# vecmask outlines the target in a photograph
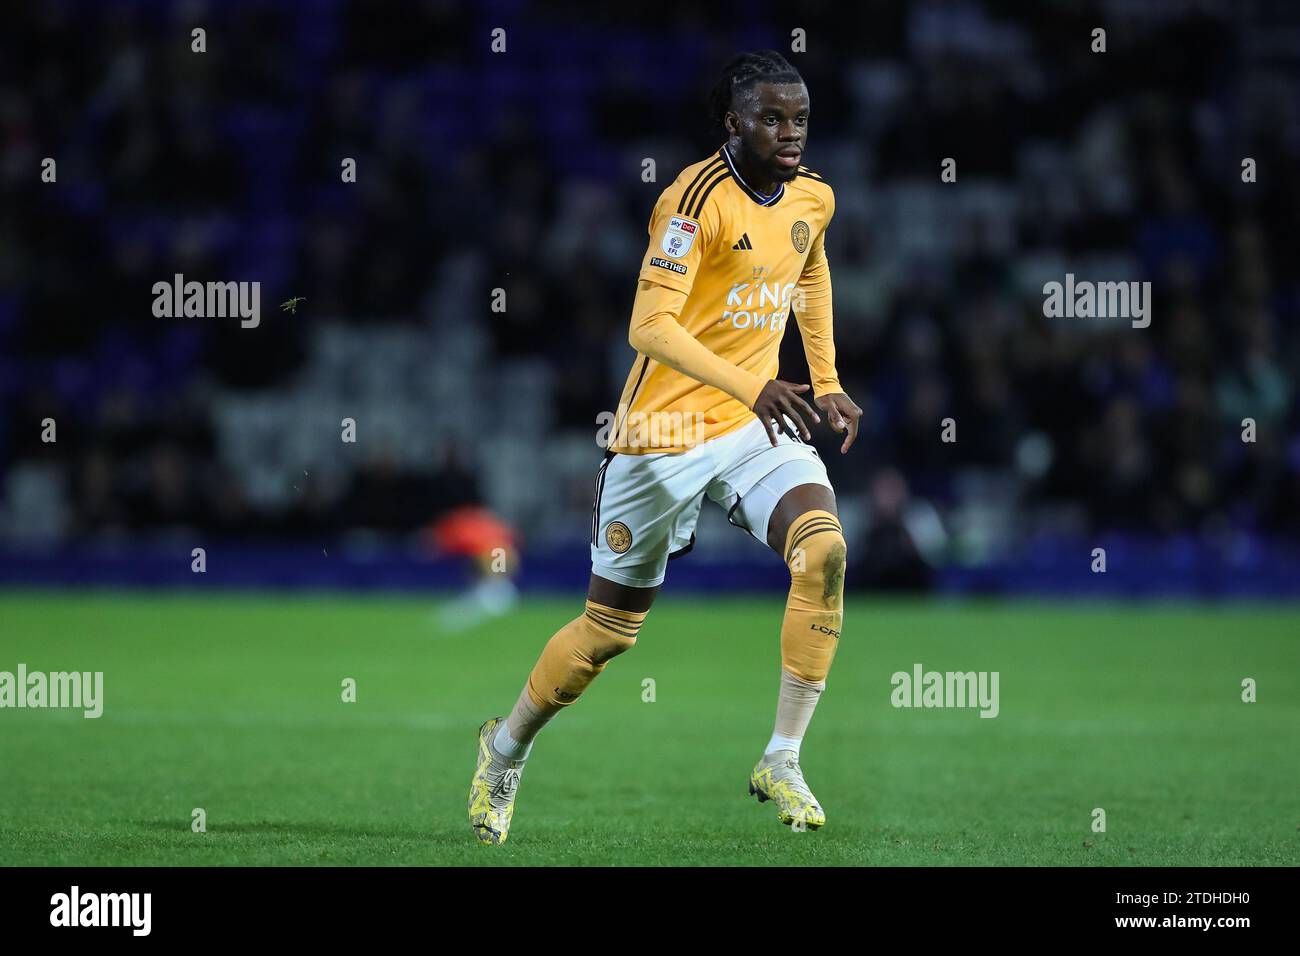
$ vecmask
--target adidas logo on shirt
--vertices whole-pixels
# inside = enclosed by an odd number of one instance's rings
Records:
[[[739,241],[730,248],[737,251],[750,250],[754,249],[746,232],[744,233]]]

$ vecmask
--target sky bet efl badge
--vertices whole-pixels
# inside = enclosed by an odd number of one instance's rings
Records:
[[[674,216],[669,219],[666,231],[661,246],[665,254],[674,258],[680,258],[688,253],[698,232],[699,227],[697,223],[681,217]]]

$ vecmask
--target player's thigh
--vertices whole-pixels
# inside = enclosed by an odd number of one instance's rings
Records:
[[[645,587],[634,587],[610,580],[593,573],[590,577],[587,597],[589,601],[609,607],[636,613],[648,611],[659,591],[660,585]]]
[[[815,447],[783,434],[777,436],[777,446],[772,445],[760,423],[756,419],[737,433],[734,443],[726,448],[724,466],[709,490],[710,497],[727,510],[729,521],[747,531],[758,541],[768,545],[781,555],[790,524],[801,514],[811,510],[823,510],[837,515],[834,495],[825,466]]]
[[[781,495],[768,521],[767,543],[776,553],[784,558],[784,546],[791,523],[801,515],[814,510],[826,511],[838,517],[834,491],[825,485],[813,483],[805,483],[794,486]]]
[[[695,448],[683,455],[613,455],[597,474],[591,531],[592,580],[605,580],[609,585],[595,585],[602,594],[640,603],[644,598],[634,599],[633,592],[656,589],[664,580],[668,560],[691,547],[705,487],[711,478],[712,466],[707,456]],[[621,585],[632,593],[610,592],[612,585]]]

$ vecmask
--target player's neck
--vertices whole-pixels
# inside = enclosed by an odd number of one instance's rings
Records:
[[[739,151],[732,149],[729,143],[724,145],[737,173],[749,188],[764,198],[769,198],[775,193],[780,185],[766,174],[752,168],[748,163],[748,157],[741,155]]]

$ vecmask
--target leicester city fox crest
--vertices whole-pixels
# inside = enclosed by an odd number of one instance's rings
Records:
[[[810,234],[810,230],[808,225],[804,220],[799,220],[792,226],[791,233],[792,244],[798,253],[803,253],[807,247]]]
[[[620,554],[625,552],[630,548],[632,541],[632,534],[627,525],[620,521],[614,521],[607,526],[605,534],[606,541],[611,550]]]

